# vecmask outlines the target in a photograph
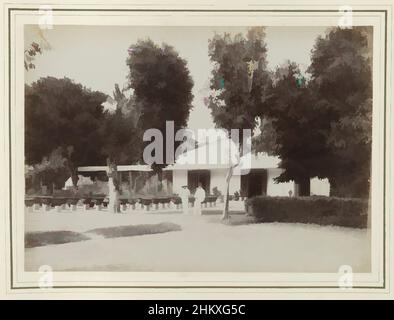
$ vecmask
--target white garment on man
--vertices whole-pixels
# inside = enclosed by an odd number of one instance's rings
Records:
[[[200,185],[196,190],[194,195],[195,201],[194,209],[195,213],[195,214],[200,215],[202,214],[202,202],[204,201],[205,197],[205,191]]]
[[[183,187],[180,191],[180,197],[181,197],[183,213],[186,214],[188,213],[188,207],[190,192],[188,188],[187,187]]]

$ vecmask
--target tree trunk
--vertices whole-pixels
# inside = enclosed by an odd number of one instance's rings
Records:
[[[78,176],[77,171],[72,162],[70,159],[67,159],[67,164],[66,162],[67,168],[68,170],[73,184],[74,190],[75,192],[78,188],[77,184],[79,179]]]
[[[230,181],[233,174],[233,166],[231,166],[228,171],[227,175],[226,176],[226,188],[224,202],[224,206],[222,216],[222,220],[225,220],[229,218],[229,193]]]
[[[109,197],[109,202],[108,206],[109,208],[109,212],[114,213],[120,213],[120,204],[119,197],[120,193],[118,176],[117,167],[116,163],[112,161],[109,159],[107,159],[108,172],[107,173],[108,177]]]
[[[310,179],[311,178],[307,177],[298,182],[299,184],[299,196],[310,196]]]

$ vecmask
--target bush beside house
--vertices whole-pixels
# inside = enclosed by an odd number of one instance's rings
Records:
[[[308,197],[273,197],[259,196],[245,200],[245,209],[248,214],[252,215],[260,222],[276,222],[299,223],[310,223],[322,225],[334,225],[346,227],[363,228],[367,227],[369,203],[367,199],[349,198],[325,197],[314,196]]]

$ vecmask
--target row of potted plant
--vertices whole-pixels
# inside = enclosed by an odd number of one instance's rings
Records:
[[[57,206],[68,205],[77,205],[78,203],[91,206],[92,207],[95,205],[102,205],[106,207],[108,203],[108,198],[104,195],[99,195],[82,198],[72,197],[62,197],[42,196],[30,197],[25,199],[25,204],[28,208],[35,204],[40,205],[49,205],[53,207]],[[168,197],[154,197],[150,198],[146,197],[134,198],[119,198],[121,205],[126,205],[128,204],[134,207],[138,203],[144,206],[157,205],[161,204],[163,205],[168,204],[171,202],[177,205],[181,204],[181,198],[178,196],[170,196]],[[216,202],[218,196],[208,195],[202,203],[211,203]],[[188,198],[190,203],[194,203],[196,199],[192,196]]]

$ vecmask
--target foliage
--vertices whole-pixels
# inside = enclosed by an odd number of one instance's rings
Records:
[[[25,248],[31,248],[50,245],[62,244],[66,243],[83,241],[90,240],[90,238],[84,234],[71,231],[63,231],[49,231],[27,232],[25,234]]]
[[[102,104],[106,99],[106,95],[100,92],[90,90],[78,84],[67,78],[59,79],[52,77],[41,78],[30,86],[25,85],[25,160],[27,165],[33,165],[41,162],[44,157],[48,157],[55,149],[60,150],[62,157],[66,160],[65,164],[76,185],[76,166],[89,165],[103,161],[101,155],[100,127],[104,118],[104,113]]]
[[[209,57],[214,64],[214,68],[212,72],[211,87],[212,93],[209,99],[208,107],[210,108],[213,119],[217,127],[227,130],[230,135],[232,129],[239,129],[239,143],[240,155],[242,155],[244,139],[243,134],[244,129],[253,130],[257,124],[257,116],[264,112],[266,100],[266,90],[270,85],[270,78],[266,68],[266,49],[264,28],[259,27],[249,28],[246,36],[238,34],[233,37],[228,33],[221,35],[215,35],[213,39],[209,40]],[[226,183],[225,204],[223,212],[223,219],[228,218],[229,196],[229,185],[233,172],[233,166],[231,166],[226,177]]]
[[[310,178],[317,176],[323,178],[321,168],[328,164],[330,159],[326,142],[325,131],[329,129],[330,124],[326,120],[325,115],[319,110],[314,110],[315,97],[308,86],[304,81],[301,85],[296,81],[302,77],[301,73],[298,67],[295,63],[289,62],[277,68],[273,77],[273,86],[270,88],[269,103],[265,113],[269,116],[269,121],[264,125],[271,125],[275,132],[269,135],[263,130],[263,134],[267,135],[260,138],[260,146],[265,138],[275,139],[269,141],[271,152],[281,158],[280,166],[285,171],[275,180],[282,182],[293,180],[300,185],[300,195],[309,195],[310,189]]]
[[[357,198],[347,198],[325,197],[314,196],[310,197],[270,197],[261,196],[252,198],[246,200],[245,205],[247,212],[255,217],[260,222],[274,222],[297,223],[312,223],[322,225],[335,225],[347,227],[363,228],[367,227],[368,207],[368,201]]]
[[[44,35],[44,33],[40,26],[35,26],[31,25],[28,29],[35,30],[34,41],[30,42],[29,43],[28,47],[25,47],[24,54],[24,66],[26,71],[29,71],[31,69],[35,69],[35,65],[34,61],[37,55],[38,54],[42,54],[44,50],[48,50],[52,49],[50,44],[47,40]]]

